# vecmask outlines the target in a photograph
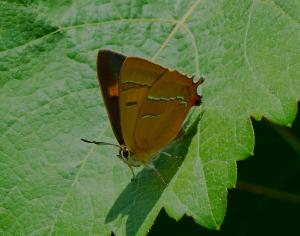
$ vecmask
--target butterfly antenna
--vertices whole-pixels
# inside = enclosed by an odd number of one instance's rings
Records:
[[[157,169],[153,166],[153,168],[152,168],[155,172],[157,175],[166,186],[167,184],[163,177]]]
[[[90,143],[98,145],[108,145],[115,146],[119,148],[122,147],[116,144],[104,142],[96,141],[91,141],[81,138],[82,141],[88,143]]]

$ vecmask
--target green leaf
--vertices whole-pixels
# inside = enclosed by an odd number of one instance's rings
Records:
[[[236,179],[236,161],[253,154],[254,136],[250,116],[258,120],[264,117],[277,124],[291,125],[297,111],[297,102],[300,98],[300,32],[299,1],[270,0],[176,1],[75,1],[0,1],[0,133],[0,235],[109,235],[112,230],[118,235],[146,235],[163,206],[171,217],[178,219],[185,214],[193,217],[196,222],[206,227],[215,229],[220,227],[226,211],[227,188],[234,187]],[[98,147],[81,142],[80,138],[116,142],[109,123],[97,83],[95,63],[97,52],[100,48],[108,48],[130,55],[141,56],[188,74],[205,75],[206,81],[202,90],[204,98],[203,107],[204,115],[199,123],[200,110],[195,108],[186,123],[187,134],[166,149],[169,153],[184,156],[184,160],[161,157],[155,164],[169,183],[165,187],[153,171],[139,168],[138,180],[131,182],[131,171],[116,158],[117,150],[112,147]]]

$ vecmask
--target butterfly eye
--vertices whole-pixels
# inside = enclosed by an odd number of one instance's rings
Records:
[[[125,159],[128,160],[128,158],[130,154],[129,150],[125,147],[122,147],[120,150],[120,156]]]

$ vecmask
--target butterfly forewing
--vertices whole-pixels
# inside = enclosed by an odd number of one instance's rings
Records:
[[[107,50],[100,50],[98,54],[97,63],[97,67],[98,79],[102,92],[102,93],[113,131],[117,139],[120,144],[124,144],[124,140],[122,134],[120,118],[119,99],[119,83],[120,71],[123,63],[126,58],[124,55],[114,52]]]

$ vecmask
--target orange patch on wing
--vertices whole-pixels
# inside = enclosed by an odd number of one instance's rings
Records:
[[[115,97],[119,96],[118,85],[110,87],[109,88],[109,96],[111,97]]]

